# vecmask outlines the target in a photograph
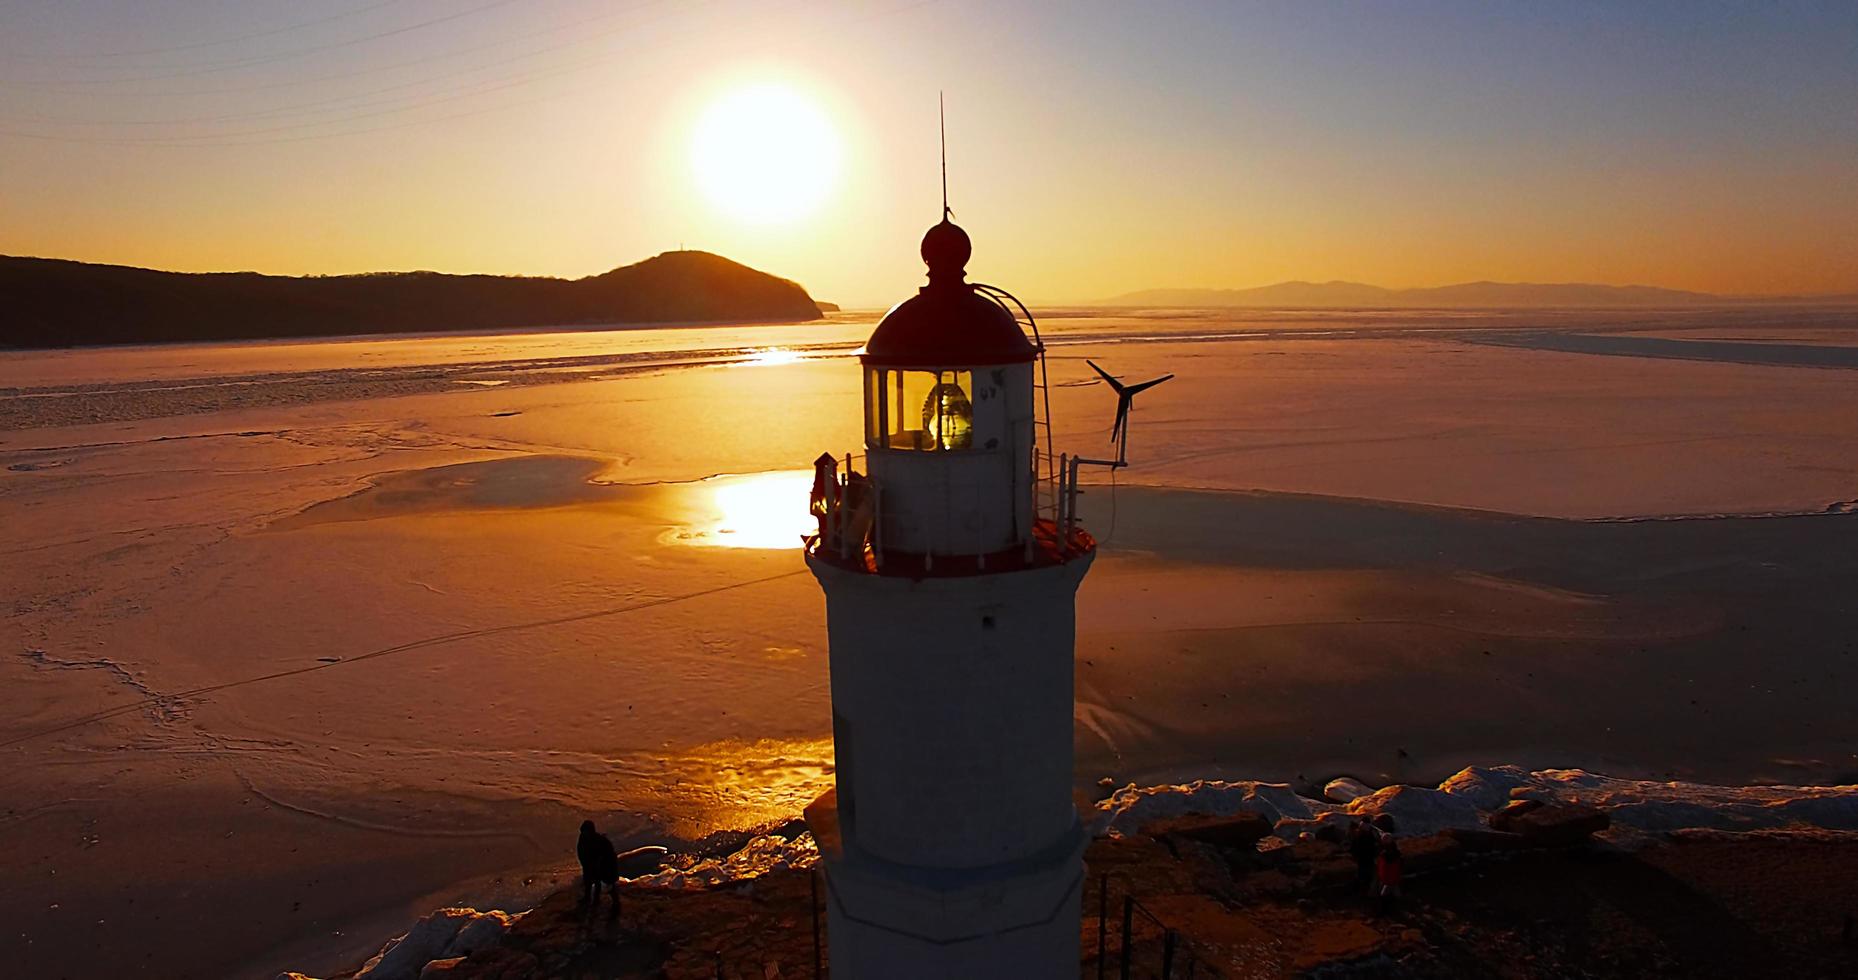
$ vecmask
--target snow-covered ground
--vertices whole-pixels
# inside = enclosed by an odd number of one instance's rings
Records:
[[[1723,786],[1692,782],[1625,779],[1574,769],[1531,770],[1511,765],[1465,768],[1434,787],[1397,786],[1347,800],[1349,793],[1329,793],[1337,799],[1302,797],[1286,784],[1251,781],[1198,780],[1188,784],[1120,788],[1097,805],[1095,825],[1100,835],[1125,835],[1157,822],[1191,814],[1221,816],[1253,812],[1271,820],[1280,838],[1292,839],[1326,823],[1385,812],[1391,815],[1402,834],[1422,836],[1449,829],[1483,829],[1490,815],[1515,799],[1590,806],[1607,814],[1612,824],[1606,834],[1626,841],[1671,831],[1697,829],[1742,832],[1766,830],[1825,830],[1858,832],[1858,785],[1814,786],[1774,785]]]
[[[1756,831],[1858,831],[1858,786],[1731,786],[1621,779],[1576,769],[1531,771],[1516,766],[1466,767],[1436,787],[1390,786],[1375,790],[1346,776],[1329,783],[1322,799],[1306,798],[1281,782],[1197,780],[1185,785],[1129,786],[1116,790],[1083,817],[1097,836],[1121,837],[1188,816],[1256,814],[1272,822],[1276,841],[1293,841],[1329,824],[1340,830],[1353,820],[1387,814],[1405,836],[1423,836],[1449,830],[1488,830],[1491,816],[1516,799],[1590,807],[1606,814],[1612,825],[1599,835],[1617,846],[1638,847],[1674,830],[1711,830],[1732,834]],[[464,955],[493,944],[525,912],[447,908],[421,916],[407,932],[391,940],[357,973],[357,980],[411,980],[429,960]],[[745,882],[778,869],[815,867],[819,852],[807,831],[758,834],[727,856],[678,860],[655,873],[629,879],[633,884],[670,889],[704,888]],[[985,805],[984,801],[951,801],[951,805]],[[287,980],[310,980],[292,971]]]

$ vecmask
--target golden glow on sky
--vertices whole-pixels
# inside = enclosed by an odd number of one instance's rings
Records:
[[[819,105],[788,85],[764,82],[730,91],[707,107],[697,121],[690,152],[693,176],[709,204],[731,217],[759,224],[785,223],[813,215],[836,185],[840,164],[840,137]]]
[[[1038,303],[1087,303],[1133,290],[1342,279],[1398,288],[1480,280],[1644,284],[1727,293],[1822,293],[1858,291],[1858,8],[1853,5],[1541,4],[1441,0],[1420,14],[1406,5],[823,0],[779,6],[743,0],[682,4],[555,0],[545,3],[356,2],[314,17],[289,0],[172,0],[142,4],[18,4],[0,35],[0,176],[20,193],[0,193],[0,252],[197,271],[330,274],[409,269],[580,277],[681,247],[707,250],[801,283],[817,298],[852,307],[887,308],[923,281],[916,243],[940,213],[936,92],[947,91],[949,190],[955,217],[975,240],[970,274]]]

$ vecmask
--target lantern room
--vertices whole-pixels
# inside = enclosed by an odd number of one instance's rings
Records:
[[[1038,350],[1006,308],[965,282],[965,265],[971,250],[968,236],[946,219],[929,230],[921,243],[930,283],[888,312],[876,328],[863,351],[864,429],[868,476],[881,500],[876,532],[886,551],[906,555],[984,557],[1024,547],[1032,532],[1034,484],[1034,364]]]

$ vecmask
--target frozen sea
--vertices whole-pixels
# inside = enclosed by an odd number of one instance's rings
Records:
[[[856,351],[876,314],[845,313],[811,325],[666,328],[0,353],[0,867],[1,954],[25,975],[256,976],[348,966],[419,912],[455,900],[487,902],[548,886],[585,815],[628,842],[681,841],[794,814],[832,779],[822,599],[798,558],[809,460],[855,449],[860,425]],[[1224,776],[1316,784],[1333,775],[1432,782],[1467,764],[1574,766],[1635,778],[1787,783],[1855,781],[1858,695],[1858,315],[1848,310],[1497,313],[1053,310],[1042,315],[1059,449],[1101,450],[1114,404],[1083,358],[1136,377],[1178,373],[1138,401],[1129,469],[1085,498],[1103,553],[1079,596],[1078,786]]]

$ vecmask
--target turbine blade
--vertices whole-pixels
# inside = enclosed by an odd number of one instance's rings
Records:
[[[1118,380],[1092,361],[1087,359],[1086,363],[1112,387],[1119,394],[1124,391],[1124,386]]]
[[[1133,385],[1127,386],[1126,390],[1131,395],[1153,387],[1165,381],[1174,378],[1173,373],[1159,378]]]

